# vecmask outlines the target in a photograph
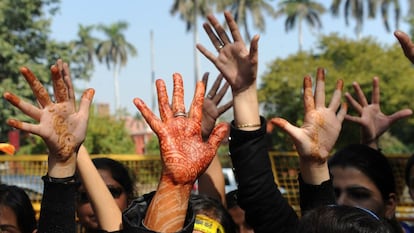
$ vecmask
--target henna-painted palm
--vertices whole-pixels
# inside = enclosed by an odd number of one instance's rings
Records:
[[[202,108],[204,97],[204,86],[202,82],[198,82],[191,107],[188,116],[174,116],[175,113],[185,113],[183,81],[180,74],[176,73],[172,76],[174,85],[173,91],[172,108],[170,106],[165,84],[163,80],[157,80],[156,83],[160,116],[161,120],[153,113],[141,99],[135,98],[134,103],[150,126],[157,135],[159,139],[161,156],[163,164],[162,179],[176,184],[188,185],[192,185],[200,174],[202,174],[209,165],[213,158],[220,143],[226,134],[228,127],[225,123],[219,124],[215,127],[207,141],[203,142],[201,136],[201,128]]]
[[[232,100],[219,107],[221,101],[230,86],[227,82],[222,86],[220,90],[218,90],[223,79],[223,75],[219,74],[215,81],[213,85],[204,99],[202,121],[202,134],[203,138],[207,139],[214,127],[219,116],[220,116],[229,109],[232,105]],[[209,73],[205,73],[202,80],[205,87],[207,86]]]
[[[405,56],[414,64],[414,44],[411,40],[407,34],[401,31],[398,30],[394,32],[395,37],[397,38],[401,46]]]
[[[74,91],[70,77],[68,65],[60,60],[58,60],[55,65],[52,65],[51,70],[54,91],[55,101],[54,103],[48,94],[46,89],[29,69],[25,67],[19,69],[29,84],[40,105],[40,108],[33,105],[8,92],[4,93],[4,98],[28,116],[40,123],[34,124],[23,122],[10,118],[7,122],[10,126],[38,135],[44,140],[48,147],[50,156],[59,161],[64,161],[70,158],[77,150],[85,138],[89,113],[89,107],[94,95],[94,89],[88,89],[83,93],[80,104],[79,111],[76,111],[76,107]]]
[[[353,98],[349,93],[345,93],[345,96],[349,104],[358,112],[360,116],[345,115],[345,119],[350,121],[361,125],[362,141],[365,143],[372,142],[379,138],[383,133],[389,129],[392,124],[398,120],[408,117],[412,114],[412,110],[408,109],[403,109],[394,113],[390,115],[386,115],[381,111],[380,100],[380,92],[379,81],[378,77],[374,77],[372,87],[372,91],[371,102],[369,105],[367,99],[358,83],[354,81],[353,85],[358,101]]]
[[[250,52],[246,47],[237,25],[230,12],[226,11],[224,14],[234,42],[231,42],[224,29],[216,18],[212,15],[207,16],[210,24],[204,22],[203,26],[211,41],[216,48],[220,48],[220,44],[224,46],[219,51],[218,58],[199,43],[197,47],[201,53],[209,59],[222,73],[232,88],[233,95],[239,93],[250,86],[256,80],[257,76],[258,50],[258,45],[259,35],[255,35],[251,41]],[[216,33],[215,34],[212,28],[213,27]]]
[[[311,77],[307,76],[304,79],[304,94],[303,98],[304,100],[305,114],[304,123],[300,128],[292,125],[284,119],[280,118],[274,118],[270,121],[282,129],[291,136],[301,159],[313,161],[320,163],[325,163],[339,135],[347,108],[346,103],[341,106],[341,96],[343,85],[343,80],[338,80],[332,99],[328,107],[325,107],[325,76],[323,68],[318,68],[315,95],[312,95],[312,84]],[[340,107],[340,109],[337,114],[338,107]]]

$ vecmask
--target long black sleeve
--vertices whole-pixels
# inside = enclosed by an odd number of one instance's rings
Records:
[[[40,214],[39,223],[38,233],[72,233],[76,231],[75,204],[76,193],[79,183],[74,182],[70,183],[59,183],[49,182],[45,177],[42,177],[44,184],[44,190],[42,198]]]
[[[238,200],[239,204],[245,211],[247,223],[253,227],[256,233],[272,232],[295,232],[298,222],[298,218],[294,210],[280,192],[275,182],[268,153],[267,140],[265,136],[266,132],[266,123],[264,118],[261,118],[261,128],[255,131],[243,131],[236,128],[232,123],[230,134],[230,154],[238,183]]]

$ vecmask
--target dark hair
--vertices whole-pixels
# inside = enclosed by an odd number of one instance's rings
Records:
[[[226,233],[235,233],[236,226],[231,216],[223,205],[220,201],[214,198],[210,197],[206,195],[196,194],[191,194],[190,201],[193,207],[194,214],[203,214],[209,217],[217,220],[223,227]]]
[[[381,193],[383,200],[388,200],[389,194],[396,193],[396,189],[395,180],[392,168],[387,158],[381,152],[370,147],[366,145],[360,144],[352,144],[347,146],[333,155],[329,162],[329,167],[331,168],[336,166],[343,167],[353,167],[359,170],[367,176],[374,183]]]
[[[405,181],[407,186],[411,185],[410,184],[410,173],[412,166],[413,168],[414,162],[414,155],[413,153],[407,161],[405,168]]]
[[[322,206],[311,210],[304,215],[299,222],[299,226],[297,230],[298,233],[347,233],[351,232],[356,233],[375,233],[379,232],[384,233],[391,233],[392,231],[390,227],[386,221],[379,218],[370,211],[361,208],[342,205],[332,205],[328,206]]]
[[[6,206],[13,210],[16,216],[18,226],[22,233],[31,233],[37,228],[36,221],[35,212],[32,205],[30,198],[22,188],[12,185],[0,184],[0,205]]]
[[[135,191],[134,187],[135,179],[133,175],[126,166],[125,166],[121,163],[113,159],[107,158],[101,157],[103,158],[96,158],[92,159],[94,165],[95,165],[96,169],[106,170],[110,172],[112,176],[112,178],[120,184],[123,188],[127,194],[129,201],[131,201],[134,197],[134,191]]]

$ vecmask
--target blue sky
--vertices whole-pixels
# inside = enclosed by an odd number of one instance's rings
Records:
[[[76,38],[79,24],[87,25],[103,23],[108,24],[121,20],[129,23],[129,27],[125,34],[127,40],[137,48],[139,56],[129,58],[128,65],[121,70],[119,80],[121,103],[121,107],[125,108],[134,116],[138,111],[131,101],[135,97],[142,98],[150,107],[155,88],[151,82],[152,71],[151,58],[154,62],[155,79],[162,78],[167,82],[169,95],[172,91],[172,74],[176,72],[181,73],[184,79],[185,97],[186,104],[188,108],[193,95],[194,85],[194,42],[192,33],[186,33],[185,24],[178,16],[172,16],[169,12],[173,1],[158,0],[144,1],[130,0],[112,1],[90,0],[62,0],[60,12],[53,18],[52,29],[52,37],[61,41],[66,41]],[[284,17],[277,19],[266,19],[266,32],[260,33],[251,28],[251,34],[260,34],[259,46],[259,78],[267,69],[267,64],[277,58],[282,58],[298,51],[298,35],[296,29],[286,34],[284,27]],[[96,92],[94,102],[105,102],[110,103],[111,111],[114,111],[114,100],[113,73],[104,66],[98,64],[90,82],[75,82],[76,87],[82,89],[89,87],[95,88]],[[323,29],[319,32],[326,34],[333,32],[352,38],[356,37],[353,30],[354,20],[348,28],[343,17],[334,18],[328,13],[322,17]],[[379,16],[376,20],[365,20],[362,36],[372,36],[382,43],[390,44],[397,42],[392,33],[386,33]],[[206,72],[210,72],[210,85],[218,74],[215,67],[199,52],[200,68],[200,75]],[[309,31],[307,25],[303,25],[304,50],[316,49],[316,35]],[[215,51],[203,30],[201,25],[205,20],[199,18],[199,43]],[[151,45],[150,34],[151,30],[153,34],[153,39],[154,56],[151,56]],[[406,14],[407,8],[404,0],[402,0],[402,15]],[[404,31],[408,31],[408,26],[402,21],[399,28]],[[219,19],[223,19],[222,14],[215,14]],[[304,74],[297,73],[302,77]]]

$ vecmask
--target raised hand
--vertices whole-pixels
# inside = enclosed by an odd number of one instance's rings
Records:
[[[226,82],[220,89],[221,82],[223,81],[223,75],[219,74],[215,81],[213,85],[207,94],[204,99],[203,109],[202,124],[202,133],[203,139],[208,139],[209,136],[214,127],[219,116],[220,116],[229,109],[232,105],[232,100],[219,107],[220,102],[226,93],[230,85]],[[206,88],[207,86],[209,73],[205,73],[202,80]]]
[[[411,40],[407,34],[399,30],[398,30],[394,32],[394,35],[398,40],[401,46],[405,56],[414,64],[414,44]]]
[[[21,99],[17,96],[8,92],[4,93],[4,98],[28,116],[34,119],[39,124],[33,124],[10,118],[7,122],[10,126],[38,135],[44,140],[49,150],[49,165],[61,165],[60,169],[55,170],[53,167],[49,167],[49,172],[53,169],[53,177],[65,177],[74,174],[76,166],[76,153],[85,138],[89,113],[89,107],[94,95],[94,89],[88,89],[84,91],[80,102],[79,111],[76,107],[74,91],[67,63],[63,63],[60,59],[50,68],[52,77],[55,102],[49,96],[46,89],[29,69],[25,67],[19,69],[29,84],[40,106],[39,108]]]
[[[222,140],[227,133],[228,127],[226,123],[220,123],[215,127],[207,141],[203,142],[201,135],[201,122],[205,88],[203,82],[198,82],[196,88],[193,101],[187,115],[184,104],[184,91],[182,78],[180,74],[176,73],[172,76],[174,85],[173,92],[172,105],[169,104],[165,83],[161,80],[156,80],[160,118],[153,113],[141,99],[135,98],[134,103],[150,126],[157,135],[159,139],[161,156],[163,167],[160,182],[155,195],[149,207],[144,223],[149,229],[161,232],[176,232],[182,228],[185,218],[188,205],[189,196],[193,185],[198,176],[205,171],[214,157],[217,149]]]
[[[381,111],[380,100],[380,95],[379,78],[374,76],[372,84],[372,88],[371,103],[369,104],[366,97],[357,82],[352,83],[358,100],[355,100],[350,93],[345,93],[345,96],[348,102],[357,112],[359,116],[346,115],[345,119],[358,124],[361,126],[361,142],[370,146],[377,150],[377,142],[378,138],[386,131],[389,129],[392,124],[398,120],[408,117],[412,114],[412,110],[408,109],[404,109],[396,112],[390,115],[386,115]]]
[[[247,49],[237,25],[230,12],[226,11],[224,14],[227,24],[232,35],[233,43],[226,33],[224,29],[216,18],[212,15],[207,16],[209,23],[204,23],[203,26],[212,43],[219,52],[218,56],[209,51],[203,46],[200,44],[196,45],[200,52],[208,58],[219,70],[224,76],[232,88],[233,96],[254,84],[257,78],[258,46],[259,35],[255,35],[251,41],[250,50]]]
[[[301,169],[309,169],[308,165],[322,165],[326,164],[330,152],[333,148],[339,135],[347,109],[347,104],[341,104],[341,95],[343,87],[343,81],[338,79],[335,91],[328,107],[325,106],[325,74],[324,69],[318,67],[315,94],[312,94],[312,82],[310,76],[305,76],[303,84],[304,96],[303,96],[305,112],[304,123],[301,127],[294,126],[284,119],[280,118],[274,118],[270,121],[289,134],[293,140],[300,157],[301,165]]]

